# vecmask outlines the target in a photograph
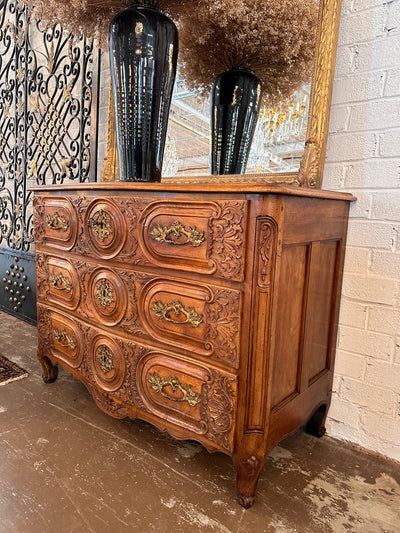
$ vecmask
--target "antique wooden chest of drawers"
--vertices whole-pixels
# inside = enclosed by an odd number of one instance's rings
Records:
[[[55,381],[58,363],[85,384],[98,406],[114,417],[142,418],[179,439],[196,439],[210,451],[222,451],[232,457],[237,470],[237,498],[245,508],[253,504],[257,482],[268,453],[278,442],[305,423],[313,434],[321,435],[330,400],[341,283],[350,195],[277,186],[221,184],[216,181],[211,185],[117,183],[35,187],[34,205],[39,333],[38,357],[44,368],[44,381]]]

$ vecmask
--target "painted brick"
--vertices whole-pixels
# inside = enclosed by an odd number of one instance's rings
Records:
[[[362,356],[338,350],[337,349],[335,364],[335,372],[340,375],[358,380],[362,380],[364,375],[366,363],[366,358]]]
[[[373,193],[371,197],[372,199],[372,218],[374,219],[383,220],[400,221],[400,189],[397,191],[385,192]]]
[[[379,39],[371,43],[356,44],[351,48],[354,55],[354,59],[352,69],[353,72],[367,72],[371,70],[380,70],[393,67],[398,66],[398,59],[400,56],[400,35],[394,35],[384,39]]]
[[[385,130],[389,128],[396,128],[400,122],[400,100],[394,99],[389,99],[385,100],[376,100],[359,104],[353,106],[350,118],[348,130],[353,132],[375,130]],[[386,120],[381,120],[383,116]]]
[[[362,304],[356,303],[343,297],[341,303],[339,320],[340,324],[360,329],[364,329],[366,325],[367,315],[367,310],[368,308],[366,304]]]
[[[379,136],[379,155],[385,157],[398,157],[400,152],[400,130],[391,130],[393,131],[388,131],[384,133]]]
[[[396,238],[397,238],[396,229],[392,224],[376,222],[367,222],[355,220],[351,220],[348,233],[348,245],[353,246],[371,247],[391,250]]]
[[[396,69],[392,70],[388,70],[384,93],[385,96],[400,96],[400,69]]]
[[[343,134],[331,135],[327,150],[327,156],[329,160],[333,162],[346,160],[350,161],[355,160],[360,160],[376,156],[376,154],[378,139],[377,135],[372,132],[356,134]]]
[[[385,32],[386,10],[382,7],[379,9],[372,9],[367,11],[359,12],[353,15],[347,16],[343,21],[340,28],[340,41],[341,45],[352,44],[355,42],[361,42],[373,40],[376,38],[385,36]]]
[[[400,337],[396,339],[395,354],[395,355],[394,359],[395,363],[400,365]]]
[[[389,391],[385,388],[381,388],[350,379],[344,379],[341,389],[340,397],[341,401],[346,401],[359,406],[368,407],[368,411],[385,414],[393,417],[395,411],[394,407],[397,400],[397,395],[393,392]]]
[[[348,125],[350,118],[351,112],[351,108],[347,107],[342,107],[337,109],[331,117],[329,125],[329,133],[337,133],[344,132],[348,129]]]
[[[386,390],[399,391],[400,377],[400,367],[387,363],[379,361],[371,361],[367,363],[365,378],[365,382],[377,387],[385,388]]]
[[[349,273],[365,274],[368,269],[370,262],[370,256],[372,253],[368,248],[364,248],[353,246],[347,246],[346,250],[345,263],[344,270],[346,274]]]
[[[394,419],[387,417],[383,417],[375,413],[366,413],[364,418],[363,425],[365,432],[369,433],[373,435],[379,436],[387,441],[398,442],[400,441],[400,418]]]
[[[378,158],[365,161],[355,162],[347,166],[345,177],[345,188],[391,188],[400,187],[400,162],[398,158],[389,160]]]
[[[372,7],[386,5],[388,2],[388,0],[353,0],[351,3],[351,7],[352,11],[362,11],[366,9],[368,9]],[[391,0],[389,0],[390,3]]]
[[[390,361],[393,355],[395,342],[393,336],[368,331],[347,326],[340,325],[338,345],[339,349],[347,352],[351,352],[356,354],[369,356],[386,361]]]
[[[329,418],[336,422],[340,422],[348,426],[355,428],[360,428],[360,408],[353,405],[346,401],[336,399],[332,401],[329,411]]]
[[[384,84],[386,77],[386,71],[378,71],[371,73],[359,73],[351,75],[335,80],[335,83],[332,98],[333,106],[340,104],[347,104],[364,100],[376,99],[383,95],[384,89]],[[335,115],[338,111],[338,109],[334,108]],[[387,82],[385,86],[387,89]]]
[[[324,187],[331,189],[340,189],[343,185],[345,178],[345,169],[342,163],[338,163],[334,164],[330,163],[326,163],[324,170]]]
[[[343,293],[346,297],[355,299],[361,301],[381,304],[385,304],[391,306],[395,306],[398,293],[398,287],[396,281],[389,279],[376,277],[355,275],[356,274],[347,274],[343,282]]]
[[[400,253],[383,251],[373,250],[371,259],[370,268],[371,273],[380,275],[384,277],[389,277],[395,279],[400,279]]]
[[[370,192],[361,192],[361,191],[357,193],[357,201],[352,203],[350,207],[350,216],[352,219],[357,218],[362,218],[366,219],[370,218],[372,198]]]
[[[369,309],[368,318],[368,329],[375,332],[386,333],[393,336],[396,335],[400,336],[400,310],[396,310],[392,308],[377,307],[373,307]]]

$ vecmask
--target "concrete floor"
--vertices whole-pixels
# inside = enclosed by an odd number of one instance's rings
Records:
[[[117,421],[102,413],[94,404],[84,386],[61,371],[58,381],[50,385],[43,384],[40,366],[36,359],[36,329],[0,312],[0,353],[29,370],[29,377],[0,387],[0,533],[151,532],[164,533],[240,533],[327,532],[400,533],[400,466],[359,452],[350,446],[327,437],[316,439],[300,431],[286,440],[270,455],[260,481],[255,507],[246,511],[235,502],[234,493],[235,472],[229,458],[222,454],[208,454],[200,445],[190,442],[179,442],[140,421]]]

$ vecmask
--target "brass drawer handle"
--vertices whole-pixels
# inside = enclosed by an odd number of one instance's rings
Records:
[[[66,330],[54,329],[53,334],[57,342],[63,347],[67,347],[73,350],[75,349],[77,345],[76,342],[73,337],[66,332]]]
[[[114,370],[113,357],[112,353],[106,345],[102,345],[98,347],[97,352],[96,359],[103,373],[106,374]]]
[[[176,246],[192,245],[194,247],[198,247],[205,241],[204,232],[200,232],[194,227],[189,227],[186,229],[182,223],[176,220],[170,227],[158,225],[154,227],[150,234],[154,240],[158,241],[158,242]],[[183,234],[186,238],[186,240],[182,241],[170,239],[170,235],[174,235],[178,240]]]
[[[56,212],[52,215],[50,215],[50,214],[46,216],[46,223],[49,228],[53,230],[65,232],[69,229],[69,223],[68,219],[61,215],[60,216],[58,212]]]
[[[69,293],[71,292],[73,287],[72,283],[68,278],[64,277],[62,273],[60,272],[57,274],[51,274],[49,278],[50,283],[53,288],[60,291],[64,290]]]
[[[192,385],[182,385],[177,377],[172,376],[167,379],[165,379],[156,373],[153,373],[148,380],[154,390],[169,400],[175,402],[186,402],[192,407],[196,406],[200,401],[199,395],[192,390]],[[178,390],[182,393],[182,397],[180,398],[173,397],[164,392],[164,388],[170,387],[173,393]]]
[[[203,316],[197,313],[193,307],[190,307],[186,310],[181,302],[177,300],[170,303],[166,304],[160,301],[155,302],[151,309],[156,315],[160,320],[165,320],[174,324],[181,325],[186,324],[190,324],[194,328],[199,327],[203,321]],[[178,318],[182,313],[186,319],[183,321],[175,320],[168,315],[172,312]]]
[[[88,224],[91,229],[97,236],[100,241],[103,242],[113,234],[112,223],[112,219],[110,215],[105,211],[100,209],[89,219]]]

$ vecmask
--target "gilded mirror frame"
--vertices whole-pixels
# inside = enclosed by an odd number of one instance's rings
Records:
[[[282,173],[257,174],[234,176],[200,176],[163,177],[163,181],[170,183],[187,181],[191,183],[208,182],[212,179],[217,179],[226,183],[261,183],[272,184],[276,183],[316,189],[322,189],[322,184],[328,134],[331,101],[334,77],[340,18],[341,0],[320,0],[316,54],[311,90],[307,132],[304,151],[298,172]],[[111,91],[110,92],[109,111],[107,141],[107,148],[101,181],[118,181],[118,166],[114,120],[114,114]]]

